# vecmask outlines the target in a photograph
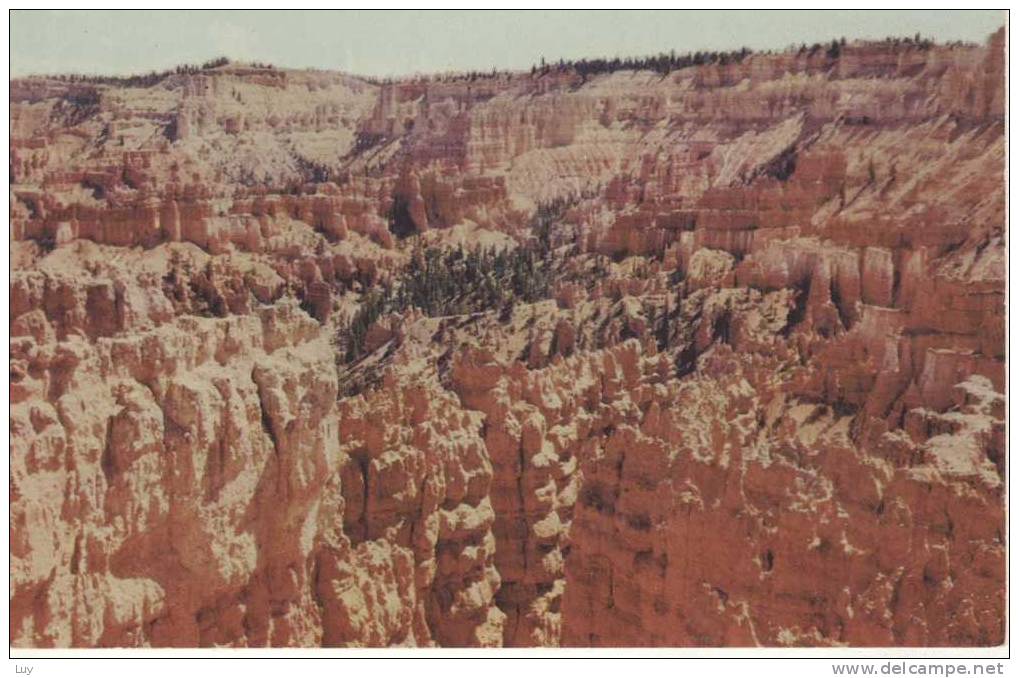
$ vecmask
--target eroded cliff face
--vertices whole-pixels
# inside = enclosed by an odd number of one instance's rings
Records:
[[[994,645],[1004,640],[1004,32],[982,47],[848,44],[836,57],[823,51],[761,55],[661,74],[627,71],[583,77],[570,70],[377,84],[342,75],[228,65],[139,87],[33,79],[11,85],[11,639],[14,646],[449,646]],[[427,247],[448,263],[434,289],[454,289],[448,300],[409,285]]]

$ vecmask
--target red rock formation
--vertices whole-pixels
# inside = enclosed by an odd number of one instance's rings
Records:
[[[658,74],[630,71],[582,76],[568,69],[374,84],[341,74],[228,65],[139,87],[35,78],[11,82],[11,645],[16,646],[471,646],[996,645],[1004,641],[1004,32],[981,47],[884,42],[763,55]],[[487,258],[454,257],[433,286],[406,300],[408,278],[423,248],[483,250]]]

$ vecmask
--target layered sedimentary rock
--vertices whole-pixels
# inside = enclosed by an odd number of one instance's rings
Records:
[[[230,64],[143,81],[30,79],[11,82],[11,643],[15,646],[492,646],[993,645],[1004,642],[1005,313],[1004,32],[980,46],[891,41],[767,54],[658,73],[627,71],[582,75],[570,67],[377,83],[343,75]],[[431,291],[410,286],[427,249],[448,258]]]

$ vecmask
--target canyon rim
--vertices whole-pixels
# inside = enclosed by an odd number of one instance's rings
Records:
[[[22,77],[10,81],[10,645],[24,647],[466,647],[999,646],[1005,642],[1005,33],[1003,28],[978,45],[911,38],[835,41],[764,52],[746,50],[537,63],[531,70],[450,73],[385,80],[222,59],[137,77]]]

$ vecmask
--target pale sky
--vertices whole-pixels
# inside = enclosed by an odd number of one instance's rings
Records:
[[[513,10],[501,11],[402,10],[380,11],[154,10],[13,10],[10,15],[11,77],[54,73],[125,74],[167,69],[182,63],[195,63],[221,56],[244,61],[261,61],[284,67],[341,70],[362,75],[386,76],[454,70],[526,69],[539,60],[584,57],[641,56],[674,49],[678,52],[740,48],[779,49],[791,44],[822,42],[845,36],[848,40],[920,34],[940,41],[983,41],[1007,20],[1004,10],[850,10],[828,11],[757,10],[702,11]]]

